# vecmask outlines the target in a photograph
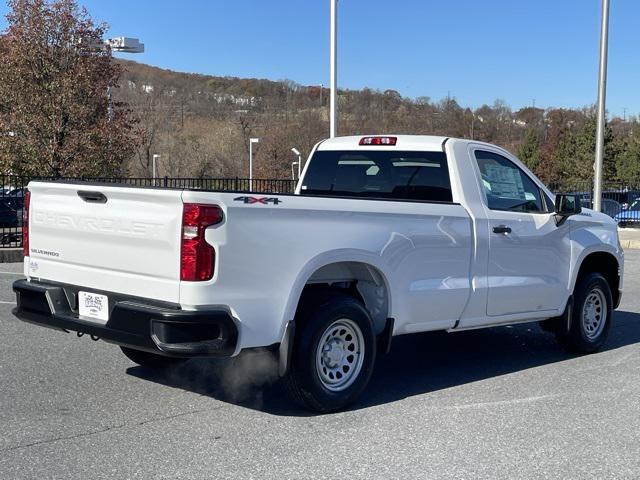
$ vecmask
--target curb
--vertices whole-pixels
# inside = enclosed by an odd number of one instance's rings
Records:
[[[620,243],[624,250],[625,249],[640,249],[640,240],[620,240]]]
[[[640,249],[640,229],[634,228],[635,229],[627,228],[618,228],[618,233],[619,239],[621,246],[625,249]]]
[[[4,248],[0,250],[0,263],[19,263],[23,261],[23,252],[22,248]]]

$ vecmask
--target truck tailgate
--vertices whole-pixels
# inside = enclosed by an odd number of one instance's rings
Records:
[[[180,236],[182,209],[181,191],[78,183],[30,182],[29,187],[31,194],[29,228],[29,258],[25,265],[25,272],[27,276],[100,290],[173,302],[179,302],[180,274]]]

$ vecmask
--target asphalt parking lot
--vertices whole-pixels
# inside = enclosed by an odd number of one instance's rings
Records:
[[[531,325],[452,334],[428,334],[397,338],[389,356],[381,357],[372,381],[361,402],[348,411],[324,416],[311,415],[291,405],[273,379],[272,363],[268,356],[246,356],[235,361],[191,361],[169,375],[159,376],[133,364],[113,345],[25,324],[12,317],[13,296],[10,286],[20,275],[21,264],[0,264],[0,479],[187,478],[191,479],[234,478],[640,478],[640,250],[628,250],[626,257],[625,293],[604,352],[582,358],[565,354],[555,343],[552,336]]]

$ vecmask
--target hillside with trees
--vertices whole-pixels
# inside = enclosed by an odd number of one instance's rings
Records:
[[[173,176],[247,176],[248,139],[255,136],[263,139],[256,150],[255,165],[257,176],[268,178],[286,178],[291,176],[292,147],[296,147],[306,154],[318,140],[326,137],[328,130],[328,90],[315,86],[302,86],[294,82],[209,76],[174,72],[128,61],[121,61],[124,71],[116,97],[128,105],[140,120],[145,136],[134,159],[127,166],[133,175],[149,176],[152,154],[161,153],[161,174]],[[339,91],[340,135],[381,133],[432,134],[472,138],[498,144],[514,152],[545,181],[551,183],[581,183],[592,179],[596,124],[594,108],[573,109],[528,107],[514,111],[501,99],[473,110],[460,105],[454,97],[433,101],[429,97],[407,98],[392,90],[381,91],[365,89]],[[637,118],[621,119],[615,118],[607,125],[606,138],[605,173],[608,181],[636,182],[640,177],[640,125]]]

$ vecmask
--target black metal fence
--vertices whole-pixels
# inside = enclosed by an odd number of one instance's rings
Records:
[[[181,188],[222,191],[234,192],[275,193],[294,193],[296,181],[283,179],[256,179],[250,180],[246,178],[191,178],[161,177],[157,178],[137,177],[33,177],[10,175],[0,175],[1,185],[5,187],[3,195],[10,196],[10,191],[21,191],[33,180],[85,181],[99,183],[113,183],[144,187]]]
[[[25,188],[29,180],[25,177],[10,175],[1,175],[2,181],[0,185],[0,248],[19,247],[22,245],[21,231]]]
[[[29,182],[33,180],[44,180],[87,181],[99,183],[117,183],[145,187],[182,188],[247,193],[273,193],[286,194],[294,192],[296,183],[294,180],[272,179],[220,178],[174,178],[170,177],[154,178],[131,177],[113,178],[98,178],[66,177],[62,178],[44,177],[33,177],[13,175],[0,175],[0,248],[14,248],[22,246],[22,218],[24,202],[24,193]]]
[[[640,180],[631,182],[604,182],[602,192],[602,200],[601,211],[606,214],[615,219],[620,227],[640,227]],[[569,183],[558,183],[549,185],[551,190],[558,193],[571,193],[579,196],[583,208],[592,208],[593,202],[593,186],[592,182],[573,182]]]

